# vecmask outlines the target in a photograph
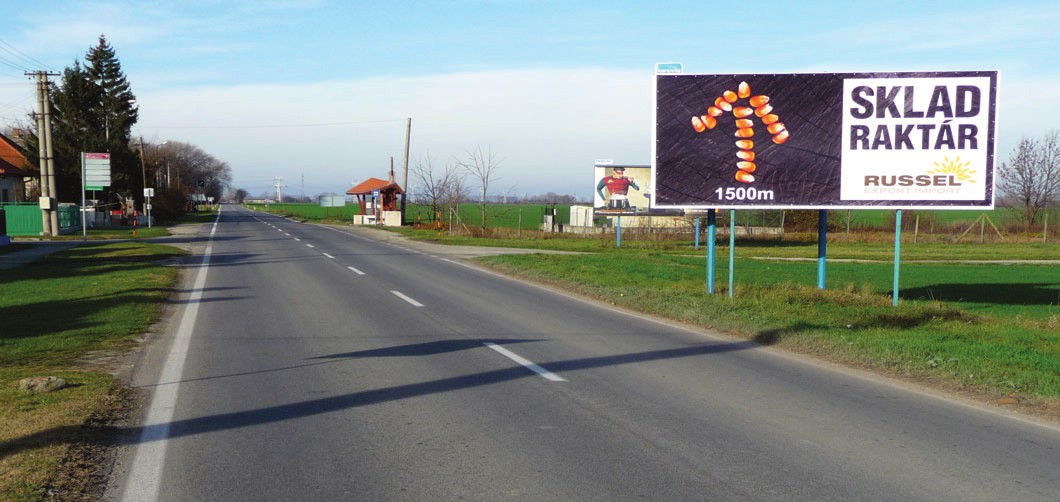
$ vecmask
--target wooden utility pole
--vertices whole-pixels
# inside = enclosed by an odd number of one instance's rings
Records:
[[[404,177],[402,186],[401,213],[401,223],[403,227],[406,223],[406,202],[408,194],[408,180],[409,158],[409,153],[411,129],[411,116],[407,120],[405,145],[404,158]]]

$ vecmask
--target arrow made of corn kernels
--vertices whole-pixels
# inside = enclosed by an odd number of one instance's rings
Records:
[[[751,95],[750,85],[741,81],[736,92],[727,89],[720,97],[716,98],[713,105],[708,107],[706,114],[692,117],[691,122],[693,128],[698,134],[717,127],[717,118],[727,112],[731,112],[735,118],[738,158],[735,179],[743,183],[751,183],[756,180],[752,173],[756,170],[754,146],[754,120],[751,115],[758,117],[772,137],[772,141],[779,145],[787,141],[790,136],[789,132],[776,114],[772,113],[772,107],[769,103],[770,99],[767,95]],[[741,100],[747,100],[748,106],[734,106]]]

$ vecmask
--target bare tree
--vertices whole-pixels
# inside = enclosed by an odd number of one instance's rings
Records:
[[[495,172],[503,161],[495,155],[489,146],[484,153],[480,145],[473,151],[468,151],[466,159],[462,161],[458,161],[457,165],[464,170],[479,182],[480,192],[481,216],[481,224],[483,229],[487,229],[486,199],[489,186],[494,179]]]
[[[1011,154],[1008,162],[1002,164],[999,174],[999,187],[1008,197],[1012,204],[1020,210],[1027,225],[1033,224],[1040,212],[1060,199],[1060,131],[1055,130],[1046,134],[1043,140],[1023,138],[1017,147]]]
[[[441,172],[437,172],[433,164],[433,160],[428,152],[423,158],[417,156],[412,167],[413,181],[417,184],[423,198],[431,211],[430,220],[434,220],[445,211],[457,206],[463,199],[465,191],[463,171],[453,164],[447,163]]]

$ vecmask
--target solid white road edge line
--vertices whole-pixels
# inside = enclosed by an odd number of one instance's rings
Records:
[[[416,307],[423,307],[424,305],[409,297],[398,291],[391,291],[391,293],[395,295]]]
[[[557,382],[566,382],[567,380],[557,375],[505,348],[490,342],[484,342],[484,345],[490,348],[517,363],[527,368],[550,381]]]
[[[213,245],[208,242],[188,301],[182,316],[171,347],[158,380],[161,384],[154,389],[153,396],[145,419],[122,495],[122,501],[158,501],[167,444],[184,365],[203,293]],[[216,231],[220,215],[220,210],[209,235],[212,239]]]

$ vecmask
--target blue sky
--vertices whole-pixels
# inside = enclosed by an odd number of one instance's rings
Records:
[[[114,47],[138,99],[142,118],[133,132],[151,142],[174,140],[192,143],[232,166],[236,185],[256,195],[270,191],[275,177],[282,176],[288,193],[340,192],[368,177],[385,177],[392,155],[401,173],[406,117],[412,117],[411,163],[430,161],[437,167],[457,161],[477,147],[489,148],[503,159],[490,192],[500,194],[572,193],[587,198],[592,192],[593,160],[605,158],[628,164],[650,164],[653,64],[664,61],[682,62],[687,73],[781,73],[883,71],[1000,70],[998,161],[1004,161],[1022,136],[1039,137],[1058,126],[1049,119],[1060,115],[1060,1],[934,1],[673,2],[579,1],[348,2],[321,0],[183,0],[179,2],[0,0],[9,23],[0,37],[0,125],[13,125],[34,107],[34,85],[22,72],[43,69],[59,72],[83,56],[103,33]]]

